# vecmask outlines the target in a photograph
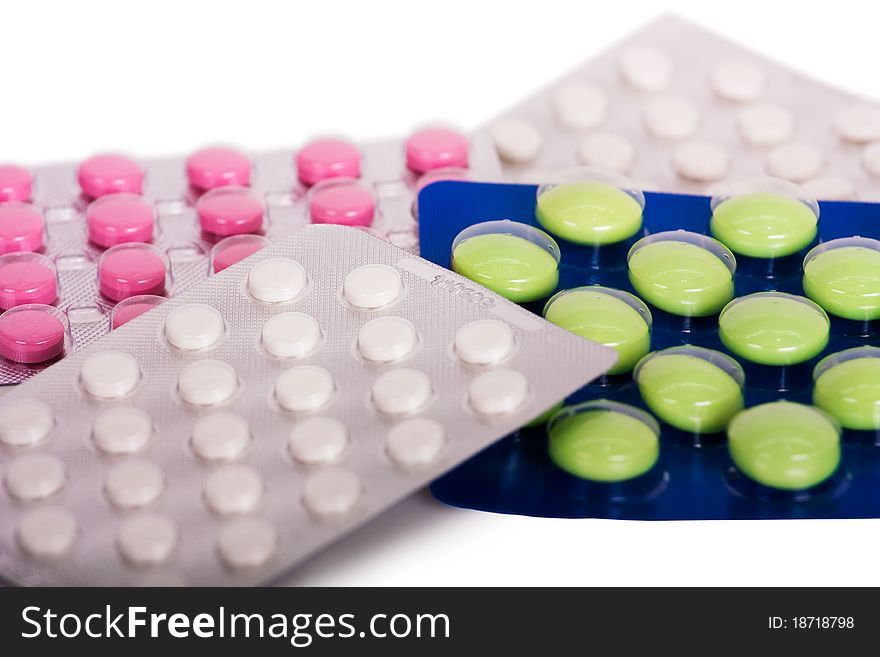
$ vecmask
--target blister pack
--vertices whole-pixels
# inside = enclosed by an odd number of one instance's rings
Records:
[[[880,199],[880,105],[822,84],[679,18],[666,15],[504,113],[486,127],[504,161],[505,174],[513,181],[539,183],[549,179],[556,170],[584,164],[625,173],[645,190],[712,195],[714,183],[751,176],[770,175],[803,184],[808,193],[820,199]]]
[[[302,559],[529,420],[612,365],[614,352],[551,324],[456,275],[362,231],[336,226],[308,226],[161,304],[13,388],[0,402],[0,574],[12,582],[31,585],[173,583],[208,585],[265,583]]]
[[[118,155],[96,155],[76,164],[47,165],[30,169],[0,164],[0,311],[36,303],[27,312],[0,319],[0,385],[20,382],[61,355],[82,346],[172,294],[176,294],[264,246],[268,240],[283,237],[311,222],[359,226],[415,253],[418,245],[414,205],[415,191],[424,179],[472,174],[479,179],[497,179],[499,164],[490,143],[483,137],[471,139],[455,131],[439,128],[416,131],[404,141],[391,140],[360,145],[337,139],[318,139],[299,149],[249,155],[230,148],[208,147],[188,156],[139,161]]]

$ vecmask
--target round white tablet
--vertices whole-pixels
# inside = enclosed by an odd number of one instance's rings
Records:
[[[673,63],[670,57],[663,51],[657,48],[649,46],[631,46],[624,51],[619,62],[620,70],[625,81],[635,89],[645,92],[655,92],[664,90],[670,83],[673,71]]]
[[[194,406],[211,406],[218,405],[228,402],[235,394],[238,388],[238,380],[235,370],[227,363],[216,360],[199,360],[185,366],[178,376],[178,393],[183,401]]]
[[[727,173],[729,166],[729,155],[727,149],[721,145],[711,141],[691,141],[680,146],[673,152],[673,165],[677,174],[682,177],[691,180],[701,182],[712,182],[722,179]]]
[[[723,99],[734,102],[751,102],[759,99],[764,93],[766,82],[766,76],[762,67],[751,62],[738,60],[722,62],[713,67],[710,73],[711,84],[716,94]]]
[[[16,533],[19,546],[28,554],[37,558],[55,558],[63,555],[70,550],[77,536],[77,522],[72,513],[65,509],[53,506],[43,506],[26,511],[20,518]]]
[[[297,312],[290,312],[277,315],[267,320],[263,326],[261,334],[261,343],[266,352],[278,358],[299,358],[312,354],[318,347],[322,338],[322,333],[317,321],[310,315]]]
[[[362,326],[358,334],[357,343],[358,350],[362,357],[372,362],[390,362],[402,359],[410,355],[415,349],[418,343],[418,334],[412,323],[405,319],[398,317],[386,316],[373,319]]]
[[[757,104],[745,108],[741,111],[737,119],[737,126],[742,137],[746,142],[756,146],[768,146],[780,144],[788,140],[794,132],[795,119],[793,113],[786,108],[771,104]]]
[[[866,105],[860,105],[846,108],[838,112],[833,119],[833,128],[839,137],[847,141],[857,143],[866,143],[880,139],[880,108]]]
[[[127,353],[116,351],[108,351],[92,354],[83,361],[80,370],[80,381],[85,392],[98,399],[116,399],[124,397],[134,391],[140,379],[140,368],[135,358]]]
[[[309,465],[324,465],[338,460],[346,449],[349,443],[349,433],[345,424],[334,418],[319,416],[306,419],[296,424],[289,435],[288,442],[288,449],[291,457],[296,461]]]
[[[228,461],[240,458],[250,444],[251,436],[247,421],[239,415],[229,412],[219,412],[201,417],[194,423],[191,434],[191,443],[194,453],[199,457],[208,461]]]
[[[415,413],[425,408],[431,399],[433,394],[432,383],[428,376],[419,370],[404,368],[387,371],[377,378],[372,387],[372,400],[378,411],[391,415],[403,415]]]
[[[774,148],[768,153],[766,162],[767,170],[770,175],[786,179],[795,182],[800,182],[817,176],[822,170],[824,159],[822,152],[819,148],[809,144],[797,143],[791,143]]]
[[[648,101],[643,110],[643,118],[648,131],[656,137],[670,140],[689,138],[696,130],[701,116],[696,104],[684,98],[671,96],[665,96]]]
[[[162,514],[148,513],[124,520],[117,534],[117,546],[124,559],[133,564],[147,566],[160,564],[169,560],[175,549],[177,542],[177,530],[172,520]]]
[[[175,308],[166,316],[164,332],[167,340],[175,348],[188,351],[206,349],[217,344],[223,335],[225,330],[223,318],[214,307],[206,304],[186,304]]]
[[[282,258],[273,258],[259,262],[250,269],[247,280],[247,288],[250,295],[258,301],[265,303],[283,303],[293,301],[305,290],[308,280],[306,272],[302,265],[293,260]]]
[[[6,466],[5,485],[10,495],[22,501],[35,501],[47,498],[55,494],[61,490],[65,482],[65,469],[62,460],[53,454],[44,452],[29,452],[13,457]]]
[[[229,464],[221,467],[211,473],[206,479],[203,491],[204,501],[213,512],[223,515],[243,514],[252,512],[258,505],[262,499],[264,488],[263,482],[259,472],[252,467],[238,464]]]
[[[399,298],[403,290],[403,284],[399,273],[395,268],[381,264],[361,266],[348,273],[343,283],[343,297],[353,306],[365,309],[374,309],[390,304]]]
[[[855,198],[855,186],[851,180],[845,178],[826,176],[811,179],[802,183],[802,187],[808,196],[821,200],[851,200]]]
[[[527,377],[518,371],[506,369],[489,370],[476,377],[469,386],[468,395],[470,406],[477,414],[489,416],[506,414],[514,411],[525,402],[529,394],[529,387]]]
[[[865,147],[862,153],[862,163],[865,169],[871,174],[875,176],[880,176],[880,140]]]
[[[540,152],[543,142],[543,137],[540,131],[531,123],[521,119],[507,118],[496,121],[489,129],[490,136],[500,157],[507,161],[517,163],[526,163],[534,160]]]
[[[105,481],[104,490],[109,501],[117,507],[128,509],[148,506],[158,500],[165,487],[165,481],[162,470],[157,464],[149,461],[137,459],[129,459],[116,464],[108,471]]]
[[[264,519],[256,517],[239,517],[224,525],[219,534],[217,544],[219,555],[228,567],[237,569],[258,567],[266,563],[275,555],[279,541],[277,532],[274,526]]]
[[[343,515],[353,510],[362,496],[362,485],[358,477],[347,470],[333,468],[319,471],[311,475],[306,479],[303,489],[303,502],[307,509],[318,516],[327,517]]]
[[[413,468],[426,466],[435,461],[442,452],[445,444],[445,433],[442,425],[435,420],[424,418],[411,418],[394,425],[388,432],[386,440],[386,450],[392,461],[404,467]]]
[[[332,374],[324,368],[316,366],[302,366],[288,369],[282,372],[277,379],[275,387],[275,397],[280,406],[287,410],[297,412],[311,412],[319,410],[329,405],[336,391],[336,387]]]
[[[454,341],[455,353],[463,362],[474,365],[493,365],[506,359],[513,351],[515,344],[515,340],[513,332],[509,325],[499,320],[493,319],[474,320],[460,327],[456,333]]]
[[[559,122],[565,127],[576,130],[590,130],[603,122],[607,113],[608,102],[606,94],[597,86],[587,83],[569,83],[559,87],[553,92],[552,103]]]
[[[93,427],[93,438],[97,447],[103,452],[113,455],[123,455],[136,453],[146,447],[153,434],[153,428],[150,415],[141,409],[133,407],[118,406],[102,410],[95,419]]]
[[[578,155],[581,162],[586,165],[626,174],[631,168],[635,158],[635,150],[633,144],[626,138],[618,134],[609,132],[596,132],[586,137],[582,142],[578,150]]]
[[[54,417],[51,407],[41,401],[33,400],[22,400],[3,405],[0,409],[0,442],[11,447],[23,447],[36,445],[46,439],[54,427]]]

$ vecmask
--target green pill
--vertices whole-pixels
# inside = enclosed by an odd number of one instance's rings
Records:
[[[778,292],[763,292],[740,297],[726,306],[719,317],[719,335],[723,344],[733,353],[752,362],[765,365],[780,366],[794,365],[808,360],[818,355],[828,345],[830,322],[827,315],[819,306],[804,297]]]
[[[473,225],[461,232],[453,242],[452,270],[482,285],[512,301],[520,303],[534,301],[548,296],[554,291],[558,283],[559,248],[553,239],[542,231],[526,224],[506,220],[487,222]]]
[[[650,351],[651,327],[652,321],[650,311],[638,298],[626,292],[599,286],[587,286],[562,291],[550,299],[544,309],[544,317],[549,321],[576,334],[617,351],[618,361],[607,373],[613,375],[630,372],[639,360]]]
[[[642,475],[653,467],[659,456],[659,426],[651,416],[634,407],[606,400],[599,400],[565,408],[553,417],[548,427],[550,459],[561,469],[577,477],[591,481],[607,483],[625,481]]]
[[[737,468],[751,479],[769,487],[787,490],[805,489],[820,484],[834,473],[840,463],[840,429],[834,421],[823,412],[813,407],[784,401],[778,401],[755,406],[736,415],[728,426],[728,446],[731,457]]]
[[[832,415],[844,428],[856,430],[880,430],[880,347],[860,347],[832,354],[821,361],[814,370],[813,402],[817,406]]]
[[[623,241],[633,236],[641,229],[644,204],[644,197],[637,190],[630,193],[614,185],[592,180],[586,180],[543,186],[538,191],[535,215],[541,226],[554,235],[570,242],[585,245],[606,245]]]
[[[716,314],[733,298],[734,288],[733,276],[736,264],[733,254],[716,240],[700,234],[679,230],[659,233],[642,239],[633,246],[628,255],[629,279],[639,296],[649,303],[671,314],[688,317],[700,317]]]
[[[693,346],[667,348],[649,355],[638,364],[634,376],[643,400],[655,415],[670,425],[684,431],[703,434],[721,432],[726,428],[731,418],[743,409],[744,403],[742,390],[744,375],[741,367],[736,361],[720,352]]]
[[[856,237],[833,240],[822,244],[810,251],[804,261],[803,287],[806,294],[829,313],[847,319],[859,321],[868,321],[880,319],[880,240]]]

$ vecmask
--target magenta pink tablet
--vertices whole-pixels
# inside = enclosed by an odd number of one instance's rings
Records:
[[[0,203],[0,254],[22,251],[37,251],[43,247],[45,223],[41,212],[35,206],[22,202]]]
[[[33,304],[12,309],[0,316],[0,356],[17,363],[32,364],[45,362],[62,355],[65,345],[65,324],[61,312],[50,306]]]
[[[310,186],[327,179],[339,177],[356,178],[361,175],[361,155],[358,147],[347,141],[332,139],[324,139],[311,142],[300,150],[295,157],[298,179],[305,185]]]
[[[152,240],[154,217],[152,207],[139,196],[134,194],[122,193],[107,196],[97,199],[90,204],[87,210],[87,223],[90,242],[105,248],[128,242],[147,242]]]
[[[224,236],[258,232],[262,228],[264,213],[264,204],[249,188],[237,186],[228,186],[214,189],[200,198],[197,204],[197,211],[201,227],[206,232],[220,236]]]
[[[25,252],[23,253],[11,253],[0,256],[0,309],[4,310],[25,304],[35,303],[48,304],[54,303],[58,297],[57,274],[51,260],[39,254]]]
[[[99,288],[101,293],[110,299],[117,301],[136,295],[146,294],[161,295],[166,291],[166,267],[165,262],[156,249],[147,244],[133,243],[115,246],[105,252],[99,262]]]
[[[413,171],[420,174],[442,167],[455,167],[466,168],[468,164],[469,141],[463,134],[449,129],[427,129],[412,134],[406,141],[405,150],[407,166]]]
[[[8,164],[0,164],[0,202],[15,201],[27,202],[31,200],[32,194],[32,174],[26,169],[19,166]]]
[[[249,158],[237,150],[221,147],[209,147],[197,151],[189,156],[186,161],[186,173],[190,184],[200,190],[208,190],[229,185],[247,186],[250,182],[251,170],[251,164]]]
[[[343,180],[328,180],[318,184],[309,192],[309,210],[312,223],[325,224],[335,224],[351,226],[369,226],[373,221],[375,213],[375,202],[372,192],[367,185],[355,180],[347,179]]]
[[[78,170],[78,178],[80,186],[84,194],[92,198],[97,198],[110,194],[125,192],[141,194],[143,190],[144,173],[141,167],[134,161],[124,156],[113,154],[100,154],[91,157],[81,163]]]

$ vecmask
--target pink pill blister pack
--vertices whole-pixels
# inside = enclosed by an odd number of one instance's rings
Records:
[[[0,336],[0,385],[21,382],[62,355],[81,347],[146,310],[283,236],[313,222],[360,227],[414,253],[418,249],[415,199],[417,188],[431,180],[443,177],[497,179],[501,171],[493,148],[484,137],[470,138],[453,130],[437,128],[417,131],[403,141],[391,140],[358,145],[339,139],[318,139],[299,149],[249,155],[227,147],[209,147],[186,156],[141,161],[117,154],[98,154],[79,163],[26,168],[0,163]]]

